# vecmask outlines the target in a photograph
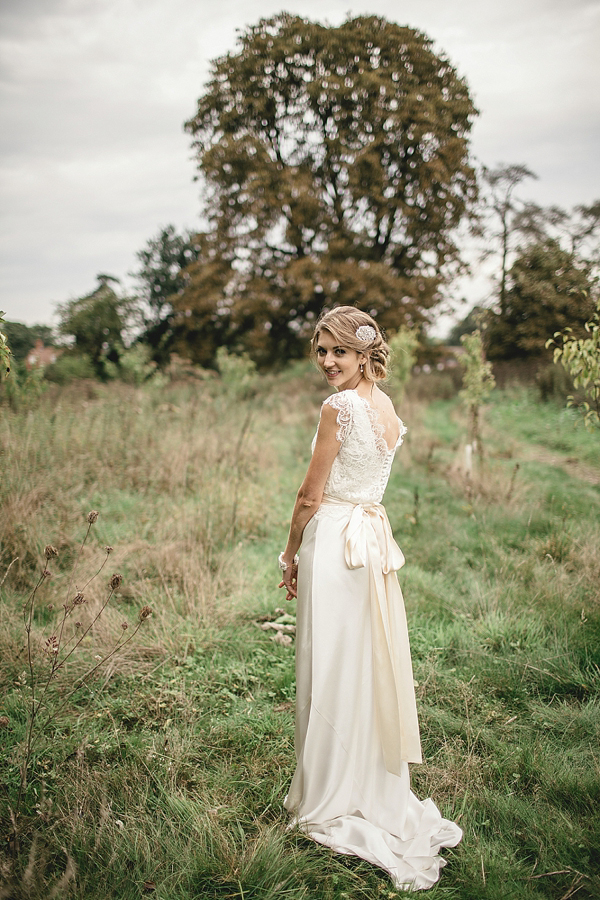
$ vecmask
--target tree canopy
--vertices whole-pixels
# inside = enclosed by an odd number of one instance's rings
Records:
[[[194,260],[198,258],[200,246],[189,233],[178,234],[173,224],[160,229],[157,236],[149,240],[144,248],[136,253],[140,266],[134,274],[139,286],[137,297],[140,307],[140,314],[142,329],[141,339],[150,346],[155,362],[162,363],[168,360],[169,352],[173,347],[175,336],[173,324],[173,298],[183,291],[186,281],[185,269]]]
[[[546,342],[558,331],[570,327],[576,336],[583,336],[585,323],[592,318],[595,308],[593,297],[594,281],[589,265],[581,260],[573,253],[562,248],[556,239],[548,239],[525,247],[517,257],[510,271],[510,286],[506,292],[504,309],[490,315],[487,333],[487,352],[490,359],[512,358],[544,355]]]
[[[73,337],[77,351],[88,355],[98,375],[103,377],[105,373],[104,360],[117,363],[124,346],[123,338],[131,311],[132,303],[130,299],[119,295],[113,286],[119,283],[119,279],[100,273],[97,277],[99,283],[95,290],[81,298],[74,299],[58,305],[59,323],[59,330],[62,335]]]
[[[524,180],[538,177],[523,164],[500,164],[493,168],[482,167],[481,187],[472,233],[484,241],[483,260],[497,253],[499,260],[494,291],[488,299],[493,301],[493,306],[478,305],[451,330],[448,340],[455,344],[462,334],[485,327],[488,353],[494,360],[545,356],[545,344],[557,328],[570,325],[580,334],[593,309],[593,297],[597,289],[600,261],[600,201],[575,206],[570,212],[555,205],[545,207],[519,197],[517,192]]]
[[[185,125],[193,137],[204,190],[205,212],[209,225],[198,260],[188,270],[189,282],[174,303],[182,326],[208,333],[215,327],[231,344],[240,343],[261,361],[300,356],[312,323],[324,305],[356,304],[376,315],[385,328],[421,323],[440,298],[440,286],[460,259],[453,232],[476,194],[475,174],[468,157],[468,137],[475,111],[467,85],[444,56],[433,52],[431,41],[422,33],[375,16],[360,16],[331,28],[284,13],[246,29],[239,38],[239,49],[216,60],[195,116]]]

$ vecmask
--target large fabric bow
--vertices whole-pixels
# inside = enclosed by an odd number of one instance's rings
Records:
[[[405,564],[405,558],[400,548],[394,539],[388,517],[384,507],[379,504],[368,505],[356,504],[353,509],[346,531],[345,558],[347,564],[351,569],[365,567],[369,558],[374,554],[378,555],[381,561],[381,568],[384,574],[400,569]]]

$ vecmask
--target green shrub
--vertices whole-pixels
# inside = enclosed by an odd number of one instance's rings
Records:
[[[217,363],[223,385],[228,396],[236,400],[243,400],[251,398],[255,394],[258,384],[258,377],[255,364],[246,353],[238,355],[228,352],[225,347],[220,347],[217,352]]]
[[[44,374],[46,379],[51,382],[62,385],[78,379],[93,379],[97,376],[89,356],[75,351],[66,351],[58,357],[56,361],[45,369]]]
[[[14,410],[26,409],[34,405],[44,391],[43,370],[39,368],[27,370],[23,364],[13,361],[10,371],[0,383],[0,400],[5,399]]]
[[[122,353],[119,359],[120,378],[127,383],[132,385],[139,386],[150,379],[156,373],[157,365],[151,358],[151,351],[148,345],[140,343],[133,345]]]

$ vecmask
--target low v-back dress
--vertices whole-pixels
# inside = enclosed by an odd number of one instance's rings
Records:
[[[305,528],[299,553],[296,648],[296,677],[297,685],[295,742],[297,766],[284,806],[294,814],[294,823],[311,838],[340,853],[355,855],[387,870],[398,889],[417,890],[432,887],[446,862],[439,856],[439,848],[456,846],[463,835],[457,824],[443,818],[431,798],[420,802],[410,790],[408,763],[422,762],[408,634],[403,599],[396,574],[405,559],[394,539],[382,501],[395,452],[407,430],[401,421],[397,446],[389,448],[376,410],[353,390],[343,390],[324,401],[337,411],[339,451],[331,468],[320,507]]]

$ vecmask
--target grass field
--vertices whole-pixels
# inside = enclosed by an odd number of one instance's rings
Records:
[[[1,741],[0,820],[4,842],[0,864],[0,898],[164,899],[391,898],[398,895],[385,874],[363,862],[334,855],[287,828],[282,802],[293,771],[294,647],[278,644],[255,623],[284,605],[274,561],[283,544],[294,494],[303,473],[324,387],[301,366],[278,379],[263,379],[246,393],[233,382],[200,381],[143,389],[85,384],[46,394],[37,410],[17,414],[1,409],[1,567],[0,629]],[[410,428],[394,467],[385,502],[395,534],[408,562],[399,575],[407,603],[425,760],[411,769],[415,793],[434,798],[446,816],[458,820],[466,834],[429,897],[475,900],[596,899],[600,894],[600,438],[574,426],[573,414],[515,387],[495,394],[484,416],[484,461],[470,484],[461,473],[466,420],[457,400],[425,402],[408,397],[400,412]],[[43,566],[43,548],[51,543],[60,551],[36,598],[33,633],[37,647],[56,630],[89,509],[101,513],[81,556],[75,584],[82,585],[103,560],[105,544],[115,547],[100,575],[87,587],[81,628],[102,604],[110,574],[123,573],[123,586],[48,693],[49,724],[36,737],[20,825],[21,843],[16,861],[10,854],[10,808],[16,801],[30,694],[22,605]],[[145,604],[154,610],[132,641],[64,702],[76,679],[134,625]],[[50,665],[41,651],[34,672]],[[64,639],[77,640],[71,618]]]

